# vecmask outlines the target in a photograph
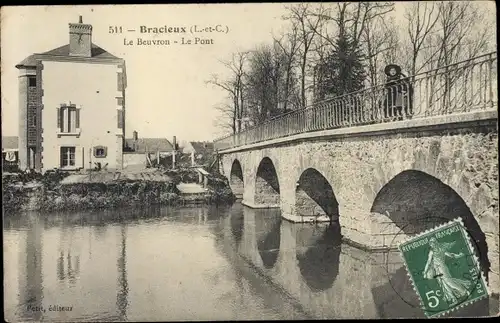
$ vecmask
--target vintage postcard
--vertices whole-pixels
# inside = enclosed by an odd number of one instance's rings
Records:
[[[1,7],[2,190],[3,221],[4,317],[8,322],[157,321],[429,318],[496,316],[499,312],[498,110],[496,8],[493,1],[334,2],[25,6]]]

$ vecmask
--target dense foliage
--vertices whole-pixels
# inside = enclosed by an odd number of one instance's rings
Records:
[[[319,79],[317,93],[318,97],[316,99],[321,100],[328,96],[335,97],[361,90],[364,86],[364,81],[366,77],[363,62],[363,55],[360,49],[349,35],[345,34],[340,34],[330,55],[326,58],[325,62],[318,64],[318,77]]]
[[[187,197],[181,196],[175,185],[181,182],[195,182],[199,179],[195,169],[176,169],[178,170],[165,172],[172,177],[172,181],[166,182],[139,180],[122,180],[109,182],[61,184],[61,180],[66,177],[67,173],[57,172],[49,172],[42,174],[32,172],[15,174],[2,177],[3,208],[6,213],[12,213],[24,209],[47,211],[97,209],[151,205],[173,205],[191,203],[230,203],[234,201],[234,197],[226,180],[219,175],[209,175],[208,192],[203,196]]]

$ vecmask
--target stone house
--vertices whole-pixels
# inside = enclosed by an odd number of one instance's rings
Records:
[[[81,15],[78,23],[69,23],[68,33],[69,39],[68,43],[47,52],[31,55],[15,66],[19,71],[19,163],[21,169],[34,169],[42,172],[55,168],[66,170],[91,169],[98,165],[110,169],[121,169],[123,165],[123,151],[125,128],[125,91],[127,84],[125,61],[111,54],[92,42],[92,25],[83,23]]]
[[[164,157],[171,156],[174,151],[174,146],[167,138],[140,138],[137,131],[133,131],[133,138],[128,138],[125,140],[124,157],[124,167],[135,165],[141,165],[145,167],[148,163],[148,159],[151,161],[155,159],[159,162],[160,157]]]

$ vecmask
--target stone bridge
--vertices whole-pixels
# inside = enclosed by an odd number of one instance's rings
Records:
[[[485,110],[376,124],[372,124],[302,133],[219,150],[219,171],[227,177],[234,192],[242,197],[242,204],[252,208],[280,208],[282,218],[292,222],[339,221],[343,239],[356,246],[371,249],[391,249],[408,236],[420,232],[460,216],[474,240],[483,268],[489,278],[491,290],[498,293],[499,277],[498,148],[498,113],[495,107]]]

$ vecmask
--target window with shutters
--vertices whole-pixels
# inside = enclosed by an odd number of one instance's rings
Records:
[[[62,105],[57,109],[58,127],[60,133],[76,133],[80,127],[80,109],[73,105],[72,106]]]
[[[67,167],[71,167],[75,166],[76,162],[75,161],[76,147],[61,147],[60,150],[60,164],[61,168]]]

